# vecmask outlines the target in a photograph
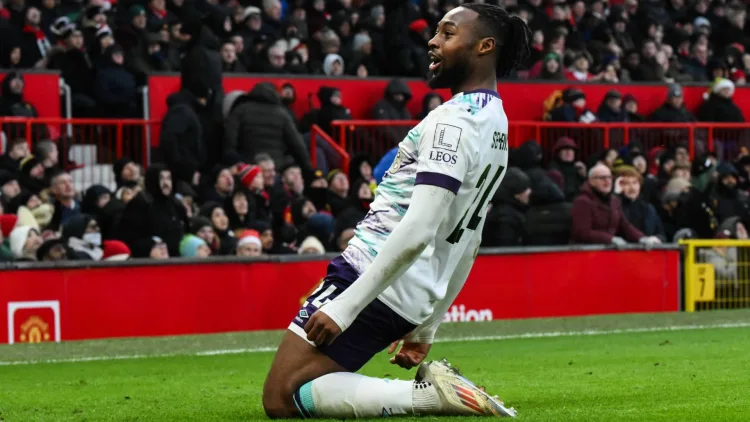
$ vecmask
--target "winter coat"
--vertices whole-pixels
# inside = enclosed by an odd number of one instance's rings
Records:
[[[192,185],[194,173],[199,171],[203,168],[206,158],[203,142],[203,130],[198,114],[205,109],[189,91],[183,90],[169,96],[167,100],[168,108],[161,125],[160,142],[160,151],[164,161],[172,173],[174,179],[184,181]]]
[[[285,158],[291,156],[297,164],[307,171],[311,170],[310,160],[302,137],[297,131],[294,123],[282,104],[280,97],[272,83],[259,83],[247,95],[247,100],[234,108],[227,119],[225,131],[224,146],[224,151],[236,151],[250,163],[258,153],[267,153],[273,158],[277,168],[282,168],[285,163]]]
[[[557,171],[563,176],[564,186],[564,192],[566,200],[572,201],[579,192],[581,187],[584,182],[584,178],[579,174],[578,170],[575,166],[574,162],[563,162],[556,158],[550,162],[549,169]]]
[[[493,200],[493,206],[487,214],[482,236],[482,241],[481,246],[486,247],[517,246],[521,246],[525,244],[526,231],[525,230],[525,214],[528,207],[507,192],[501,185]]]
[[[616,195],[610,194],[604,197],[594,192],[590,185],[585,184],[580,194],[573,202],[571,242],[587,244],[610,244],[613,237],[618,236],[630,242],[636,242],[645,235],[633,226],[627,219],[622,210],[620,200]]]
[[[637,229],[647,236],[658,236],[662,241],[667,240],[663,225],[653,205],[641,199],[637,199],[632,201],[626,197],[620,196],[620,200],[623,213],[629,222]]]
[[[684,123],[695,122],[695,118],[690,111],[685,108],[686,107],[676,108],[668,103],[663,103],[650,117],[650,121],[655,122]]]
[[[99,102],[99,105],[107,109],[106,114],[115,117],[129,117],[128,115],[135,107],[137,90],[135,78],[123,66],[113,62],[112,55],[118,51],[116,46],[109,46],[104,53],[99,67],[96,73],[96,95]]]

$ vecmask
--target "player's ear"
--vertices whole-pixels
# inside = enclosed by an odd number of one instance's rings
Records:
[[[485,54],[490,54],[494,51],[496,47],[496,43],[494,37],[486,37],[479,40],[478,45],[478,52],[480,56],[487,55]]]

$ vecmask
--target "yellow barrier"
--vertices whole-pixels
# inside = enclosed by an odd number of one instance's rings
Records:
[[[750,307],[750,240],[700,239],[702,240],[684,240],[679,242],[685,246],[684,283],[685,311],[690,312],[698,310],[728,309],[745,308]]]

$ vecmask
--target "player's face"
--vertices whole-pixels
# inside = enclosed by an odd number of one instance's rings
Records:
[[[458,7],[447,13],[439,23],[435,36],[428,42],[429,56],[431,61],[428,74],[428,86],[433,89],[444,88],[449,88],[456,85],[466,78],[469,72],[470,62],[470,56],[477,40],[473,32],[473,23],[477,16],[476,12],[464,8]]]

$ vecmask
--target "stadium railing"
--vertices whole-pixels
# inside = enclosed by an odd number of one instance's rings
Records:
[[[552,155],[555,142],[564,135],[574,139],[580,147],[581,156],[586,157],[610,148],[620,149],[635,141],[640,142],[646,152],[656,147],[687,146],[692,158],[712,150],[722,158],[735,157],[742,146],[750,143],[750,124],[740,123],[595,123],[588,124],[539,121],[510,121],[509,126],[509,142],[511,147],[518,147],[524,142],[531,139],[539,141],[547,158]],[[341,147],[349,153],[355,152],[368,154],[372,159],[377,159],[400,142],[413,127],[417,125],[419,121],[377,120],[339,120],[332,123],[334,136]]]
[[[150,134],[158,130],[158,122],[135,119],[102,119],[30,118],[0,117],[0,137],[2,141],[2,153],[6,151],[9,142],[19,138],[25,139],[31,149],[34,143],[46,139],[54,140],[58,147],[59,160],[62,167],[71,172],[76,187],[80,189],[95,184],[101,184],[113,189],[115,185],[114,174],[112,170],[113,163],[122,157],[128,157],[141,164],[147,164],[150,160]]]
[[[329,167],[334,168],[340,168],[345,174],[349,174],[350,156],[346,150],[339,146],[333,138],[323,131],[319,126],[314,124],[311,128],[310,133],[310,156],[312,165],[318,168],[318,140],[320,140],[322,149],[329,160]],[[330,162],[331,160],[335,160],[335,162]]]
[[[705,310],[746,308],[750,306],[750,240],[710,239],[704,240],[692,239],[679,242],[685,247],[684,260],[684,283],[685,311],[691,312]]]

